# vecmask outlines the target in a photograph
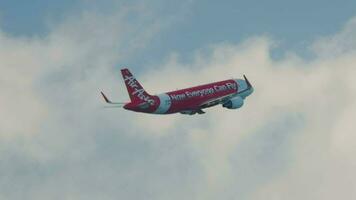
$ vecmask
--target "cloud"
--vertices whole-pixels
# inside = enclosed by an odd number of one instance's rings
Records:
[[[356,42],[354,37],[355,33],[356,19],[352,17],[352,19],[348,21],[342,31],[334,35],[319,38],[311,47],[314,53],[320,57],[328,58],[333,58],[341,56],[350,53],[354,53],[355,49],[355,42]]]
[[[40,56],[41,49],[39,46],[38,41],[29,41],[25,39],[16,39],[9,37],[5,34],[1,32],[0,37],[1,48],[0,46],[1,72],[0,78],[1,82],[0,88],[2,92],[0,102],[2,106],[0,118],[0,135],[11,135],[20,132],[24,134],[28,134],[38,127],[37,125],[42,120],[46,113],[46,107],[42,106],[42,102],[33,91],[32,84],[33,77],[39,73],[39,65],[41,65],[41,60],[34,58]],[[33,51],[33,49],[37,49],[39,51]]]
[[[316,49],[324,49],[310,61],[291,54],[280,60],[272,60],[269,53],[274,44],[270,39],[263,37],[254,37],[238,45],[223,44],[212,47],[208,55],[197,54],[194,63],[181,65],[175,55],[157,72],[147,75],[149,88],[158,88],[162,91],[188,86],[188,84],[218,80],[232,74],[238,77],[245,73],[254,84],[255,93],[247,99],[245,106],[241,110],[222,112],[222,108],[211,109],[206,116],[188,119],[194,121],[189,130],[179,131],[188,121],[180,119],[173,119],[173,128],[178,132],[187,133],[192,146],[196,149],[205,177],[198,193],[198,199],[233,199],[238,198],[255,199],[333,199],[340,197],[349,198],[355,196],[356,183],[353,179],[356,175],[351,169],[356,165],[353,156],[356,150],[355,139],[352,134],[356,128],[352,122],[355,117],[355,86],[354,75],[355,51],[354,38],[350,35],[356,28],[352,19],[341,32],[334,36],[326,37],[333,41],[343,41],[330,43],[319,40],[311,46]],[[336,50],[335,55],[326,57],[326,52],[330,53]],[[160,84],[168,82],[171,84]]]
[[[191,63],[180,63],[179,55],[173,54],[163,65],[138,73],[138,77],[151,94],[231,77],[241,77],[246,74],[255,87],[255,93],[248,98],[243,108],[238,110],[226,110],[218,106],[207,110],[207,114],[199,116],[172,115],[168,116],[154,116],[132,113],[117,109],[103,109],[98,94],[99,88],[103,88],[117,100],[127,94],[119,77],[119,70],[112,67],[142,48],[171,21],[156,21],[159,17],[143,7],[129,6],[108,13],[83,11],[59,24],[54,24],[49,34],[40,38],[18,38],[0,32],[1,103],[3,107],[0,117],[0,193],[4,199],[215,199],[330,199],[355,197],[356,178],[354,157],[356,150],[354,131],[355,108],[355,38],[351,36],[356,28],[353,18],[337,35],[321,38],[311,45],[316,54],[316,58],[308,61],[291,53],[279,60],[271,59],[270,54],[275,42],[264,36],[251,37],[240,44],[215,44],[196,52]],[[134,23],[130,22],[132,16],[136,16]]]

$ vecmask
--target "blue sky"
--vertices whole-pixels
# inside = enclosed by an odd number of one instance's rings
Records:
[[[230,42],[237,43],[251,36],[265,34],[279,41],[279,46],[274,53],[278,57],[282,56],[284,51],[289,49],[297,52],[303,56],[309,55],[306,48],[310,42],[319,36],[332,34],[341,28],[345,21],[351,18],[356,11],[356,2],[351,0],[340,1],[323,1],[319,0],[309,1],[286,1],[282,0],[264,1],[235,1],[231,0],[215,1],[195,0],[190,3],[164,2],[156,1],[146,2],[147,5],[154,8],[154,12],[160,13],[157,17],[168,17],[172,15],[183,15],[181,19],[176,22],[153,39],[137,57],[126,61],[128,65],[141,65],[145,63],[156,64],[157,60],[161,60],[166,57],[168,52],[176,52],[180,54],[182,60],[191,59],[191,54],[198,49],[221,42]],[[104,12],[110,12],[111,8],[135,3],[138,1],[82,1],[78,0],[48,1],[44,0],[24,1],[15,1],[5,0],[0,2],[1,27],[5,32],[18,36],[42,36],[48,32],[48,24],[57,23],[68,15],[90,8],[100,10]],[[180,4],[187,4],[183,8]]]
[[[133,199],[164,200],[168,199],[209,200],[222,199],[263,200],[267,199],[314,200],[356,199],[356,139],[355,135],[356,101],[356,1],[316,1],[211,1],[195,0],[175,1],[153,0],[96,1],[92,0],[35,1],[0,1],[0,170],[0,199],[19,200],[27,199],[32,200],[58,199],[62,200]],[[105,109],[99,91],[104,91],[113,101],[127,101],[128,96],[119,71],[122,66],[128,66],[148,92],[153,94],[229,78],[247,74],[256,91],[245,100],[243,107],[237,110],[228,110],[218,106],[207,109],[205,115],[146,115],[119,109]]]

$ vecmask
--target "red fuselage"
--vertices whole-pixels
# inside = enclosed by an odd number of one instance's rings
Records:
[[[198,113],[203,115],[204,111],[202,109],[220,104],[229,109],[236,109],[242,106],[245,98],[253,92],[253,88],[245,76],[245,80],[239,79],[231,79],[212,83],[193,87],[169,92],[156,95],[151,95],[146,92],[141,85],[135,78],[128,69],[122,69],[121,71],[131,102],[125,104],[124,108],[131,111],[156,114],[169,114],[173,113],[192,114]],[[107,103],[116,104],[112,102],[102,93],[104,98]]]
[[[237,84],[233,79],[207,84],[198,86],[180,90],[169,92],[167,92],[171,100],[171,106],[167,113],[173,113],[190,110],[198,109],[200,105],[202,105],[210,100],[217,99],[217,98],[235,94],[237,91]]]

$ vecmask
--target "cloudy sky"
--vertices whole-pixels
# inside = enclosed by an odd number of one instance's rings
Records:
[[[109,0],[18,1],[2,0],[0,4],[0,200],[53,200],[172,199],[212,200],[217,199],[275,200],[356,199],[356,80],[356,1],[289,1],[275,0],[266,2],[248,1],[216,1],[186,0],[171,2],[156,0],[113,1]],[[256,89],[240,110],[227,110],[218,106],[207,110],[205,115],[194,116],[176,115],[162,116],[138,114],[118,109],[105,109],[98,93],[103,89],[113,99],[125,102],[128,98],[118,70],[124,66],[129,67],[151,94],[247,74]]]

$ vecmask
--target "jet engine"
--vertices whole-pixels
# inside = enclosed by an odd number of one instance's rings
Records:
[[[239,96],[237,96],[233,98],[223,104],[223,107],[230,109],[237,109],[243,106],[244,102],[244,100]]]

